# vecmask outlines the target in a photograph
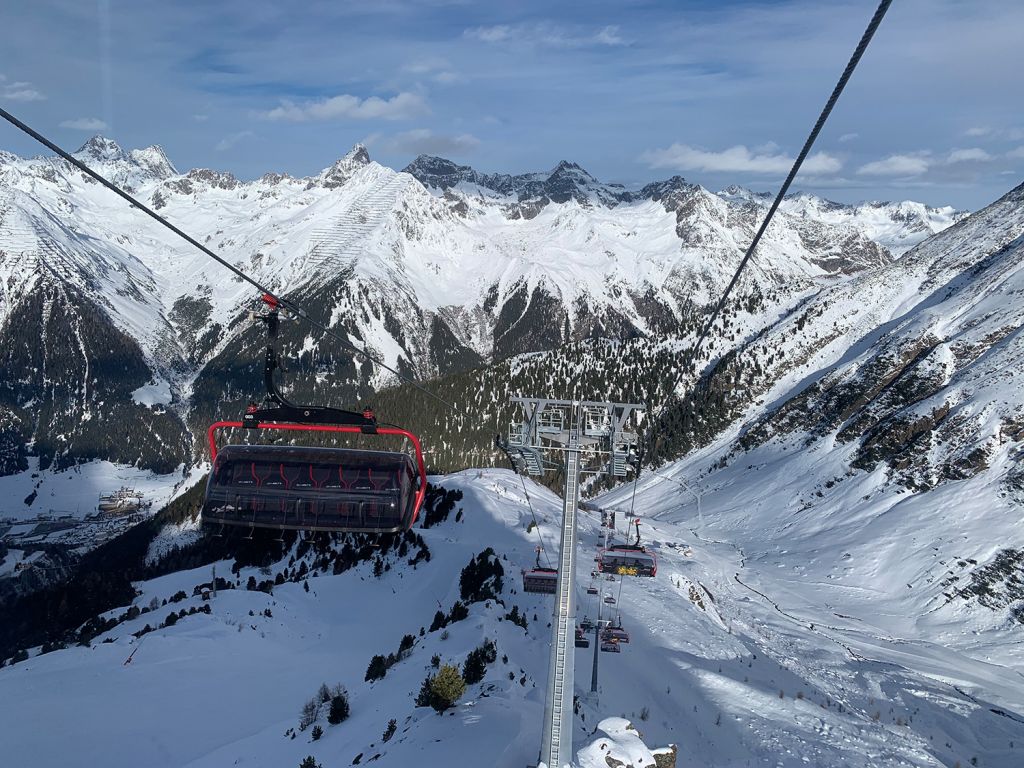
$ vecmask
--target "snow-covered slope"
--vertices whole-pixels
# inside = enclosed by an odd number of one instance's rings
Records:
[[[211,579],[211,566],[183,571],[138,584],[137,609],[157,605],[96,637],[89,646],[54,651],[0,670],[0,732],[11,764],[148,766],[295,766],[309,753],[326,765],[374,761],[380,765],[463,765],[467,755],[482,756],[490,766],[514,768],[535,761],[539,747],[546,659],[548,597],[521,594],[519,570],[531,564],[536,536],[525,530],[530,517],[518,479],[508,471],[466,472],[444,483],[466,495],[447,521],[419,532],[430,554],[412,567],[408,561],[419,547],[379,553],[389,567],[376,577],[370,560],[337,575],[314,564],[322,549],[318,545],[264,568],[243,568],[235,575],[229,562],[215,563],[216,573],[239,587],[221,590],[209,603],[211,614],[186,612],[205,604],[199,595],[162,603]],[[485,638],[495,641],[497,654],[482,683],[471,685],[456,709],[442,716],[412,703],[435,655],[461,667],[465,656]],[[487,546],[494,549],[505,572],[502,605],[493,600],[470,604],[469,617],[428,632],[437,610],[447,611],[460,597],[460,571]],[[299,711],[323,681],[347,687],[353,716],[342,724],[329,726],[324,711],[317,721],[325,735],[313,743],[310,728],[298,730]],[[544,488],[532,487],[547,547],[557,546],[556,501]],[[363,680],[371,656],[395,652],[406,633],[415,645],[377,682]],[[291,577],[311,566],[311,574],[273,587],[272,594],[245,589],[250,575],[259,583],[282,572]],[[44,710],[48,721],[62,722],[60,739],[39,740],[36,727]],[[592,710],[577,720],[576,733],[580,747],[599,719]],[[173,625],[134,638],[132,634],[184,609],[186,616]],[[504,618],[515,605],[526,618],[526,629]],[[385,743],[381,737],[392,717],[398,722],[396,734]]]
[[[646,757],[652,747],[678,746],[677,766],[738,765],[950,766],[977,758],[980,765],[1012,767],[1024,738],[1024,704],[1014,670],[1022,661],[1013,628],[973,602],[942,603],[939,577],[953,558],[982,554],[976,546],[999,515],[976,501],[992,488],[981,481],[901,502],[898,516],[880,498],[896,499],[880,472],[843,483],[842,493],[800,514],[794,499],[806,493],[829,459],[777,445],[752,454],[757,470],[734,465],[697,480],[715,457],[711,451],[665,471],[703,491],[703,526],[691,496],[674,483],[652,476],[642,481],[637,500],[645,539],[660,556],[658,577],[608,584],[630,639],[619,654],[600,654],[600,696],[588,695],[592,649],[576,650],[578,711],[573,730],[580,766],[595,766],[600,755]],[[0,670],[0,730],[10,759],[44,765],[206,765],[296,766],[309,753],[325,766],[373,760],[381,766],[522,765],[536,761],[540,737],[551,598],[521,593],[518,571],[532,563],[536,535],[527,531],[530,513],[517,478],[503,470],[469,471],[445,478],[444,486],[463,491],[462,515],[420,532],[432,555],[414,568],[393,552],[381,554],[390,567],[377,578],[369,561],[333,576],[330,569],[287,581],[316,560],[316,548],[261,569],[217,562],[217,574],[238,584],[209,601],[210,609],[136,638],[130,634],[206,603],[192,589],[211,579],[209,565],[140,583],[134,605],[156,609],[125,620],[84,646],[54,651]],[[482,683],[471,686],[451,714],[439,716],[412,703],[434,655],[459,665],[485,638],[496,641],[497,654]],[[459,597],[459,570],[488,545],[493,548],[505,572],[501,601],[473,603],[467,619],[419,635]],[[321,739],[297,728],[301,708],[323,682],[347,687],[353,716],[333,727],[320,714]],[[595,599],[585,593],[600,522],[588,512],[582,520],[579,613],[595,617]],[[556,550],[559,502],[544,488],[529,486],[545,547]],[[411,651],[375,683],[363,680],[371,656],[395,652],[404,633],[416,639]],[[935,507],[955,503],[976,519],[959,531],[957,514],[936,526]],[[38,740],[33,729],[42,717],[62,723],[62,739]],[[244,589],[248,579],[272,580],[280,571],[287,579],[269,594]],[[528,618],[526,631],[504,617],[514,605]],[[627,509],[627,488],[601,501]],[[605,719],[621,715],[633,722],[637,732]],[[390,741],[380,738],[393,717],[398,727]],[[1021,534],[1009,520],[996,534]],[[186,599],[160,605],[182,590]]]
[[[634,499],[628,484],[595,503],[640,514],[644,539],[659,555],[658,577],[608,584],[630,641],[619,654],[601,654],[599,697],[587,695],[592,648],[577,650],[579,710],[573,726],[580,766],[591,766],[605,753],[647,759],[651,746],[677,745],[677,765],[1017,766],[1024,743],[1024,698],[1021,694],[1024,538],[1020,457],[1024,439],[1019,337],[1024,274],[1024,186],[900,258],[808,291],[795,310],[745,333],[726,356],[724,335],[708,351],[709,366],[696,396],[705,423],[721,425],[687,457],[641,476]],[[139,583],[135,606],[157,605],[156,612],[131,616],[123,605],[109,614],[126,618],[82,646],[55,651],[0,669],[0,701],[20,702],[0,719],[0,733],[13,756],[32,755],[44,765],[148,760],[153,765],[296,765],[309,753],[325,765],[375,759],[381,765],[457,765],[464,755],[486,755],[488,764],[518,766],[537,758],[550,603],[518,590],[517,572],[531,563],[536,538],[519,481],[505,470],[469,470],[440,480],[464,493],[460,515],[420,532],[432,556],[414,566],[392,551],[377,578],[370,562],[335,574],[326,559],[315,578],[298,572],[313,565],[319,552],[291,550],[278,562],[239,570],[237,586],[282,577],[273,591],[221,590],[210,609],[136,638],[131,634],[163,621],[166,613],[204,605],[193,589],[211,578],[208,566]],[[459,664],[484,638],[497,641],[497,659],[451,715],[438,716],[411,703],[434,655]],[[506,572],[501,600],[473,604],[467,619],[428,632],[435,611],[448,611],[458,594],[461,568],[491,546]],[[347,687],[354,715],[313,742],[310,729],[294,732],[301,707],[322,681]],[[595,513],[581,522],[578,613],[595,617],[598,599],[586,593],[599,530]],[[558,499],[531,485],[546,551],[556,551]],[[403,634],[413,635],[413,650],[376,683],[363,680],[371,655],[394,653]],[[66,741],[41,744],[28,734],[44,712],[65,725]],[[179,524],[158,538],[153,556],[197,541],[194,527]],[[526,631],[504,617],[514,604],[528,617]],[[639,729],[635,736],[608,716],[624,715]],[[390,718],[397,720],[395,737],[381,739]],[[87,708],[100,689],[107,708]],[[181,590],[185,600],[161,605]],[[125,746],[111,757],[109,743]]]

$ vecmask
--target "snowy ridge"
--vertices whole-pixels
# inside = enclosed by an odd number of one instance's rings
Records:
[[[853,228],[883,246],[896,256],[900,256],[930,236],[943,230],[966,217],[969,212],[957,210],[950,206],[933,207],[912,201],[886,202],[869,201],[853,205],[834,202],[808,193],[794,193],[787,196],[779,209],[792,216],[811,219],[834,226]],[[756,193],[739,186],[730,186],[718,193],[724,198],[739,202],[747,202],[766,208],[772,201],[771,194]]]

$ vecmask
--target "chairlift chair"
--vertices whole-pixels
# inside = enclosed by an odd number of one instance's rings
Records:
[[[217,421],[207,429],[212,464],[201,516],[204,524],[249,527],[249,539],[256,528],[380,534],[408,530],[418,517],[426,491],[426,470],[420,442],[414,434],[398,427],[379,427],[371,409],[360,413],[332,408],[294,405],[282,396],[274,381],[274,371],[280,367],[274,343],[279,322],[277,302],[270,296],[262,297],[271,310],[258,318],[266,323],[269,337],[265,356],[264,381],[267,392],[265,408],[250,405],[240,421]],[[251,434],[266,430],[405,438],[413,448],[415,459],[403,452],[356,449],[265,445],[227,445],[218,450],[216,433],[225,429],[243,429]]]
[[[598,554],[597,561],[598,570],[605,573],[626,576],[655,577],[657,570],[657,559],[655,554],[640,543],[639,517],[630,524],[636,526],[636,541],[631,544],[620,544],[601,549]]]
[[[555,594],[557,590],[557,582],[558,574],[557,569],[540,566],[541,547],[537,546],[536,551],[536,560],[534,568],[522,571],[524,592],[540,594]]]

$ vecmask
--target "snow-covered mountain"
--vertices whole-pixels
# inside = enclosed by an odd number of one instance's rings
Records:
[[[919,243],[967,216],[969,212],[957,210],[950,206],[935,207],[912,201],[886,202],[871,201],[854,204],[839,203],[806,193],[793,193],[786,197],[779,209],[794,217],[807,218],[835,226],[849,226],[860,232],[898,257]],[[722,190],[719,195],[731,201],[751,203],[763,208],[770,206],[774,195],[767,193],[759,193],[734,185]]]
[[[519,175],[483,174],[438,158],[421,157],[400,173],[374,163],[361,145],[315,176],[300,179],[273,173],[245,183],[224,172],[196,169],[180,174],[158,146],[126,152],[110,139],[94,136],[77,154],[276,292],[300,298],[309,311],[409,375],[425,378],[593,337],[666,336],[691,324],[726,282],[758,223],[758,208],[674,178],[633,191],[599,182],[577,165],[563,162],[550,172]],[[187,428],[211,417],[216,406],[233,411],[257,393],[259,332],[244,320],[255,301],[254,290],[62,161],[44,157],[22,159],[5,152],[0,162],[0,445],[5,445],[0,472],[26,468],[28,450],[59,466],[94,457],[167,470],[189,457]],[[811,287],[890,260],[889,251],[855,226],[787,213],[769,230],[744,286],[756,285],[767,305],[785,309]],[[365,398],[389,381],[387,374],[352,360],[345,350],[294,322],[282,332],[285,352],[296,359],[297,396],[340,403]]]

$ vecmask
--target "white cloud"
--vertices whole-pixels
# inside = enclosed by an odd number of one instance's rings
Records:
[[[394,151],[415,154],[459,154],[473,151],[480,146],[480,140],[471,134],[447,135],[435,133],[428,129],[415,129],[394,135],[387,143],[388,147]]]
[[[438,57],[430,57],[411,62],[403,67],[403,70],[410,73],[420,75],[429,74],[438,71],[449,69],[450,65],[446,59]]]
[[[641,160],[648,163],[651,168],[664,168],[681,171],[693,171],[735,173],[760,173],[775,174],[789,172],[795,158],[779,153],[774,149],[759,152],[740,145],[718,152],[705,150],[674,142],[669,148],[648,151],[641,156]],[[842,166],[842,162],[837,158],[822,151],[807,157],[801,169],[809,174],[819,174],[836,173]]]
[[[241,141],[245,139],[255,136],[254,132],[250,130],[244,130],[229,135],[220,140],[215,147],[216,151],[221,152],[229,150]]]
[[[859,138],[859,134],[855,132],[847,133],[841,135],[838,139],[839,143],[846,143],[855,139]]]
[[[625,45],[626,41],[619,35],[619,27],[616,25],[610,25],[605,27],[596,34],[593,39],[595,43],[612,46]]]
[[[924,174],[931,165],[931,159],[925,155],[907,155],[895,154],[881,160],[870,162],[862,166],[857,170],[857,174],[871,176],[918,176]]]
[[[503,43],[512,41],[558,48],[579,48],[591,46],[621,46],[628,45],[628,41],[621,36],[619,25],[608,25],[587,35],[573,32],[561,27],[545,23],[534,24],[482,26],[465,29],[463,33],[464,37],[487,43]]]
[[[62,121],[59,125],[63,128],[85,131],[101,131],[109,129],[107,123],[97,118],[89,118],[84,117],[75,119]]]
[[[8,82],[6,77],[0,75],[0,100],[9,101],[21,101],[25,102],[45,100],[47,97],[34,87],[32,83],[25,81],[20,81]]]
[[[513,31],[511,27],[507,25],[495,25],[493,26],[485,26],[470,28],[464,30],[464,36],[471,39],[475,39],[483,42],[492,43],[505,41],[509,39],[513,36]]]
[[[1024,130],[1012,127],[1008,128],[1004,127],[995,128],[988,126],[971,127],[964,132],[964,136],[976,138],[985,138],[991,141],[998,140],[1019,141],[1024,139]]]
[[[1007,157],[1015,159],[1024,159],[1024,146],[1021,146],[1014,149],[1007,153]]]
[[[455,71],[447,60],[439,57],[432,57],[411,62],[403,67],[404,71],[433,81],[442,84],[449,84],[457,82],[463,79],[459,73]]]
[[[314,120],[357,119],[373,119],[396,120],[407,119],[430,112],[422,96],[409,92],[401,92],[389,99],[384,99],[374,96],[363,99],[347,94],[300,104],[285,100],[279,107],[260,114],[265,119],[298,122]]]
[[[209,116],[205,114],[193,114],[192,117],[194,121],[199,122],[206,122],[209,118]]]
[[[987,152],[979,148],[969,148],[965,149],[959,149],[951,151],[947,159],[947,163],[953,163],[973,161],[984,162],[992,160],[992,156]]]

